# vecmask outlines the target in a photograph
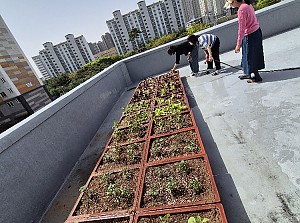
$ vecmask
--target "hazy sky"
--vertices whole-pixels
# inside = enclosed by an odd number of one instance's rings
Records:
[[[136,9],[138,0],[106,0],[108,1],[100,0],[0,0],[0,13],[2,17],[29,60],[39,74],[31,57],[37,55],[39,50],[43,49],[42,43],[49,41],[55,44],[65,41],[65,35],[71,33],[77,36],[83,34],[88,42],[95,42],[100,40],[101,35],[108,31],[106,24],[106,20],[113,18],[112,11],[120,9],[123,14]],[[151,4],[156,0],[146,0],[146,4]]]

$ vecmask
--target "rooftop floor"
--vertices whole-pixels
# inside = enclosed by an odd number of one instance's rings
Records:
[[[184,79],[186,89],[206,150],[208,154],[229,222],[300,222],[300,129],[300,70],[272,72],[268,73],[262,73],[263,83],[249,84],[244,80],[242,81],[237,78],[243,72],[225,66],[224,73],[214,77],[210,75],[198,77],[189,77],[189,67],[181,68],[180,72]],[[300,66],[300,43],[292,40],[300,38],[300,28],[264,40],[264,46],[266,66],[266,70],[280,69]],[[241,54],[236,54],[232,51],[222,55],[220,60],[235,66],[239,66]],[[202,70],[207,67],[200,62]]]
[[[225,68],[221,75],[213,77],[209,75],[198,77],[189,77],[189,67],[183,67],[180,71],[195,118],[207,153],[209,157],[215,178],[228,219],[229,223],[294,222],[300,222],[300,135],[298,131],[300,127],[300,70],[266,73],[262,73],[263,82],[259,84],[249,84],[237,78],[242,72],[232,68]],[[111,127],[114,121],[120,117],[122,109],[128,102],[133,92],[131,89],[123,94],[113,109],[74,169],[41,222],[63,222],[69,213],[79,193],[77,189],[85,183],[112,132]],[[300,38],[300,28],[264,40],[264,45],[266,65],[266,70],[296,67],[300,66],[300,42],[292,41]],[[221,55],[221,60],[235,66],[239,65],[241,55],[232,52]],[[205,70],[205,65],[200,61],[201,68]]]

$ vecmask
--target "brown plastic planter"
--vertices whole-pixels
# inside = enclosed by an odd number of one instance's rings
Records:
[[[80,223],[84,222],[91,223],[124,223],[133,223],[133,216],[125,215],[122,216],[122,214],[120,215],[102,216],[90,216],[87,218],[81,217],[83,218],[75,218],[66,220],[65,223],[72,223],[76,222]]]
[[[150,129],[150,124],[143,125],[144,129],[145,128],[143,137],[139,138],[141,137],[136,136],[133,138],[127,138],[126,140],[118,142],[114,142],[113,139],[114,139],[114,135],[115,131],[113,133],[110,138],[108,145],[109,147],[118,146],[129,144],[140,141],[145,140],[146,140],[148,133]],[[127,128],[117,129],[125,132],[124,134],[126,135],[126,131],[129,128]]]
[[[145,159],[148,163],[161,161],[166,162],[170,162],[175,158],[184,159],[192,155],[205,155],[206,153],[200,137],[199,133],[196,129],[192,128],[193,129],[186,129],[182,131],[175,133],[166,133],[157,138],[156,136],[150,137],[150,145],[145,149],[147,149],[146,153],[147,155]],[[180,137],[185,137],[186,135],[195,136],[194,141],[197,145],[200,150],[200,151],[197,152],[191,151],[180,154],[182,152],[178,152],[178,155],[171,155],[167,156],[162,154],[161,158],[150,159],[150,155],[153,150],[152,147],[153,144],[156,140],[161,139],[168,138],[176,136],[180,139]],[[163,144],[164,148],[173,146],[174,144],[171,139],[169,140],[170,144],[171,145],[164,145]],[[182,150],[182,146],[177,148],[172,148]],[[180,140],[175,140],[178,141]]]
[[[140,218],[157,218],[160,216],[165,216],[166,214],[170,214],[171,216],[182,215],[187,215],[187,217],[197,217],[195,216],[208,217],[205,215],[212,211],[218,214],[218,219],[216,219],[210,218],[209,223],[227,223],[227,221],[224,210],[222,204],[209,204],[211,205],[195,206],[180,208],[175,208],[167,209],[151,212],[139,212],[134,218],[134,223],[138,223]],[[145,223],[151,223],[154,221],[145,221]],[[181,223],[186,223],[188,220],[188,218],[183,222]]]
[[[139,197],[137,210],[140,211],[147,211],[160,210],[168,208],[185,207],[185,206],[200,205],[207,204],[216,203],[220,202],[220,197],[213,177],[211,168],[209,162],[209,161],[206,155],[203,156],[199,155],[192,155],[185,159],[177,158],[173,158],[171,162],[157,161],[150,163],[146,164],[146,165],[143,171],[141,184],[141,192],[139,193]],[[205,165],[205,170],[202,172],[207,174],[210,181],[210,182],[207,183],[210,185],[209,188],[214,198],[210,198],[212,199],[207,201],[201,200],[193,202],[189,202],[183,203],[185,202],[170,204],[160,205],[148,207],[144,207],[140,206],[142,205],[143,198],[145,191],[145,183],[146,179],[147,169],[152,167],[165,166],[170,164],[174,164],[175,162],[179,162],[183,160],[187,161],[190,160],[191,162],[195,159],[201,159],[204,161]],[[165,178],[160,181],[165,182]],[[158,180],[155,182],[159,184]]]
[[[127,208],[128,209],[119,210],[105,211],[97,213],[86,214],[82,215],[76,215],[76,211],[80,208],[82,198],[85,192],[81,192],[66,222],[70,222],[83,221],[91,220],[100,219],[104,220],[105,219],[125,217],[130,216],[130,214],[134,211],[138,201],[138,197],[140,189],[140,183],[142,175],[142,169],[133,167],[128,167],[128,169],[137,171],[137,176],[136,180],[136,184],[134,192],[134,196],[132,206]],[[91,175],[86,184],[86,188],[88,189],[91,184],[93,180],[99,180],[95,178],[104,173],[102,171],[101,173],[93,174]],[[112,170],[114,171],[107,171],[110,173],[116,173],[121,171]]]
[[[103,163],[103,157],[112,149],[116,147],[108,147],[102,154],[95,167],[93,172],[101,172],[109,170],[119,170],[125,168],[129,166],[136,167],[140,167],[144,161],[144,160],[146,149],[148,146],[147,142],[145,141],[140,141],[140,142],[128,144],[124,146],[120,146],[120,147],[124,147],[128,146],[132,144],[140,144],[142,148],[140,155],[140,161],[134,164],[123,164],[118,163],[113,167],[112,167],[108,165],[105,166]],[[143,144],[145,145],[142,145]]]
[[[108,185],[108,181],[105,181],[107,185],[95,185],[91,187],[95,190],[92,194],[81,193],[78,198],[66,222],[85,222],[114,223],[116,219],[126,220],[126,223],[130,223],[137,222],[139,217],[158,215],[165,213],[195,213],[212,208],[217,208],[220,212],[222,216],[222,223],[227,223],[222,204],[215,205],[220,199],[207,156],[194,118],[193,113],[190,109],[182,81],[178,73],[153,78],[154,82],[154,86],[151,90],[150,105],[146,109],[153,114],[155,106],[159,85],[161,80],[167,81],[170,76],[174,76],[176,80],[179,80],[180,86],[179,90],[177,81],[177,90],[183,94],[181,98],[188,108],[180,113],[190,115],[190,126],[153,135],[153,127],[155,123],[151,114],[147,123],[147,128],[143,138],[130,138],[125,142],[112,144],[113,134],[111,136],[93,171],[86,184],[89,187],[91,183],[98,176],[105,172],[119,172],[125,169],[125,168],[138,170],[135,190],[129,193],[134,193],[134,199],[129,201],[134,203],[129,207],[124,203],[126,208],[119,210],[107,209],[102,202],[107,194],[98,191],[103,191],[102,189]],[[204,183],[203,190],[197,199],[193,195],[190,203],[187,198],[191,197],[191,188],[184,187],[187,192],[185,197],[175,201],[170,206],[170,202],[161,202],[161,205],[156,205],[151,201],[147,207],[141,209],[141,204],[145,188],[144,184],[146,175],[148,169],[160,166],[170,165],[180,161],[185,160],[192,165],[193,159],[201,159],[203,160],[194,165],[193,172],[197,166],[204,174],[205,182],[199,177],[199,181]],[[184,154],[173,157],[168,157],[158,160],[152,160],[148,162],[149,151],[152,141],[160,137],[167,137],[175,134],[179,134],[188,131],[192,131],[196,133],[196,141],[199,145],[200,149],[200,153],[192,154]],[[141,142],[145,144],[141,155],[141,159],[139,163],[132,165],[123,165],[107,168],[100,169],[105,154],[111,149],[116,146],[125,146],[134,143],[139,143]],[[77,210],[81,204],[83,195],[86,203],[84,204],[93,206],[95,204],[90,204],[93,197],[98,196],[95,200],[100,205],[95,205],[92,210],[99,210],[99,213],[93,214],[76,215]],[[169,170],[173,172],[172,176],[178,180],[177,171],[172,166]],[[208,194],[211,199],[203,199],[203,193]],[[118,123],[127,115],[132,115],[132,113],[125,114],[123,113]],[[124,179],[122,174],[114,176],[119,179]],[[141,100],[134,100],[134,95],[128,104]],[[191,181],[192,177],[189,176],[185,178],[186,182]],[[175,115],[161,116],[161,119]],[[144,86],[141,82],[136,89]],[[89,213],[85,210],[81,209],[81,213]],[[129,128],[124,126],[118,130]],[[129,182],[121,182],[128,186]],[[194,176],[201,176],[194,172]],[[160,178],[157,182],[164,180]],[[166,188],[165,185],[159,188]],[[152,182],[148,183],[151,187]]]
[[[167,133],[174,133],[186,130],[187,129],[193,128],[195,126],[195,122],[193,120],[192,113],[189,109],[188,111],[181,112],[182,117],[183,116],[186,116],[190,118],[191,122],[190,124],[184,127],[176,129],[171,129],[171,131],[168,131],[155,133],[154,130],[156,123],[160,121],[161,120],[166,119],[170,117],[174,117],[175,115],[162,116],[162,117],[157,118],[157,120],[153,120],[151,131],[151,136],[155,136],[157,137]]]

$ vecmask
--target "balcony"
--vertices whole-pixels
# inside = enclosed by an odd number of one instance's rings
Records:
[[[221,75],[215,76],[189,77],[189,69],[183,57],[180,71],[190,104],[212,167],[214,176],[227,217],[229,222],[261,222],[268,221],[289,222],[299,222],[300,204],[299,191],[300,187],[299,124],[300,104],[299,93],[300,77],[299,70],[289,70],[261,73],[264,80],[261,84],[248,84],[236,78],[241,73],[236,69],[227,67]],[[111,134],[113,121],[119,119],[122,109],[129,101],[137,82],[150,76],[164,73],[171,68],[175,60],[166,53],[169,44],[118,62],[24,120],[0,135],[0,161],[1,209],[0,222],[39,222],[43,215],[43,222],[63,222],[67,217],[79,193],[78,189],[85,183]],[[300,27],[300,1],[287,0],[260,11],[258,15],[264,35],[264,47],[267,70],[299,67],[300,61]],[[236,39],[237,19],[214,27],[205,31],[218,35],[221,40],[221,60],[234,66],[240,63],[240,54],[233,54]],[[204,61],[200,61],[201,69],[205,68]],[[185,40],[181,39],[171,44],[178,44]]]

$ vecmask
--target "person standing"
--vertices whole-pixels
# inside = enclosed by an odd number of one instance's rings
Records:
[[[215,63],[216,69],[216,71],[211,75],[218,75],[220,72],[221,67],[220,62],[220,53],[219,55],[220,42],[219,38],[215,35],[211,34],[205,34],[198,36],[194,35],[190,35],[188,38],[189,43],[192,45],[197,45],[202,48],[205,54],[207,65],[207,73],[211,73],[210,72],[213,68],[213,62]]]
[[[235,53],[239,53],[242,47],[242,67],[245,75],[239,76],[240,79],[250,79],[246,82],[251,83],[256,82],[260,82],[263,80],[259,74],[258,70],[265,68],[263,48],[262,41],[262,32],[257,18],[255,14],[254,9],[251,4],[251,0],[229,0],[226,4],[234,7],[238,7],[238,34],[237,43],[235,49]]]
[[[176,60],[174,65],[172,69],[171,68],[171,72],[174,72],[176,69],[178,64],[180,64],[180,56],[183,55],[187,56],[187,59],[190,65],[192,76],[193,76],[199,72],[198,53],[198,48],[191,45],[187,42],[187,41],[183,43],[178,45],[173,45],[169,47],[168,52],[169,55],[173,55],[176,54]]]

